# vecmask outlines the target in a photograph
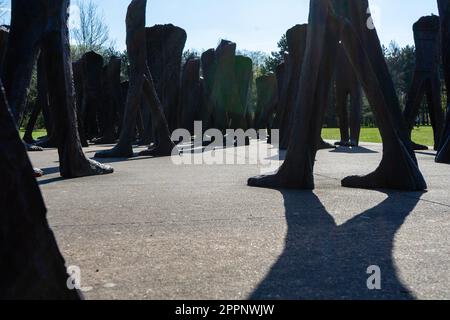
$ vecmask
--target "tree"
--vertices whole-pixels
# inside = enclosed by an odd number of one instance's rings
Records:
[[[188,49],[183,52],[182,59],[182,66],[184,66],[187,61],[191,59],[198,58],[200,58],[201,54],[200,52],[195,49]]]
[[[266,58],[261,69],[261,73],[263,74],[267,74],[271,72],[275,72],[278,65],[280,65],[284,60],[284,56],[287,51],[288,53],[288,47],[287,38],[286,34],[283,34],[283,35],[277,45],[278,45],[279,51],[272,52],[270,56]]]
[[[102,12],[99,12],[98,6],[91,0],[87,2],[83,0],[84,1],[78,1],[79,19],[76,24],[72,29],[72,39],[75,40],[77,53],[81,55],[89,51],[94,51],[98,52],[103,50],[106,47],[113,47],[109,40],[109,28],[104,22],[104,17]]]

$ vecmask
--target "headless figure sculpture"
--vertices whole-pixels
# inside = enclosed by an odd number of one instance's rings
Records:
[[[352,66],[349,61],[343,47],[339,45],[338,54],[338,59],[336,71],[336,84],[335,88],[336,92],[336,108],[338,116],[341,137],[341,141],[336,143],[336,145],[343,146],[354,147],[359,145],[361,126],[362,94],[360,85]],[[348,114],[348,100],[350,97],[350,114]]]
[[[180,97],[179,113],[178,118],[181,127],[187,130],[193,135],[194,133],[194,122],[199,118],[202,96],[200,80],[200,68],[201,64],[199,58],[191,58],[184,64],[182,75],[182,81]]]
[[[100,117],[102,120],[103,126],[102,135],[100,138],[93,141],[96,144],[110,144],[115,142],[116,140],[115,115],[119,112],[121,99],[122,101],[120,84],[121,66],[122,60],[118,57],[112,56],[109,61],[108,65],[103,68],[103,100]]]
[[[407,128],[375,28],[368,28],[371,17],[367,12],[369,7],[367,0],[354,1],[350,0],[311,0],[306,50],[295,111],[294,122],[291,138],[285,161],[279,170],[274,174],[249,179],[248,184],[255,187],[314,189],[314,179],[313,172],[316,153],[322,127],[323,114],[326,107],[333,75],[333,69],[336,64],[337,51],[340,40],[374,111],[375,116],[383,139],[383,157],[380,165],[374,172],[366,176],[354,176],[345,178],[341,183],[345,187],[376,189],[380,188],[416,191],[426,189],[426,183],[420,171],[408,137]]]
[[[156,143],[147,150],[140,153],[140,155],[147,156],[170,156],[175,146],[171,140],[168,126],[161,103],[157,95],[153,80],[147,64],[146,35],[145,22],[146,0],[133,0],[129,6],[126,19],[127,33],[127,49],[130,65],[130,76],[128,93],[122,129],[118,144],[112,149],[96,153],[96,157],[103,158],[108,158],[133,157],[132,143],[135,135],[136,123],[142,96],[144,98],[151,111],[152,127]]]
[[[178,111],[180,92],[180,84],[182,65],[182,58],[183,52],[187,39],[187,32],[181,28],[168,23],[167,25],[156,25],[146,29],[147,58],[148,66],[152,75],[156,91],[161,102],[170,132],[179,128],[178,117]],[[149,123],[144,123],[146,127],[151,127],[151,119]]]
[[[0,282],[0,300],[79,300],[80,296],[77,290],[70,290],[67,286],[68,275],[66,271],[64,260],[59,250],[53,234],[47,223],[45,205],[37,183],[33,175],[33,171],[23,143],[20,139],[16,124],[9,110],[2,85],[0,80],[0,180],[2,184],[0,207],[0,236],[2,243],[0,247],[0,271],[2,275]]]
[[[444,115],[442,109],[441,93],[440,74],[440,39],[439,32],[440,28],[439,17],[435,16],[427,16],[422,18],[413,25],[416,53],[416,63],[412,86],[409,92],[404,114],[408,127],[410,136],[418,115],[420,106],[425,95],[426,96],[428,108],[434,133],[435,151],[438,148],[442,134],[444,123]],[[414,150],[427,150],[429,147],[418,145],[413,143]]]
[[[436,158],[436,162],[450,164],[450,0],[438,0],[438,4],[440,16],[441,26],[442,52],[442,56],[444,68],[445,81],[447,90],[447,116],[445,129],[442,137],[441,142],[438,153]]]
[[[302,70],[302,65],[304,60],[307,34],[308,30],[308,24],[304,24],[302,25],[297,25],[287,31],[286,35],[289,53],[285,55],[284,60],[285,65],[282,91],[282,95],[280,97],[278,109],[280,122],[280,149],[287,149],[290,142],[290,135],[293,125],[293,114],[295,111],[295,105],[298,94],[299,83]]]
[[[113,169],[109,166],[103,165],[87,158],[83,153],[77,130],[76,106],[75,105],[67,21],[67,14],[70,0],[43,0],[39,1],[13,0],[10,36],[5,65],[3,72],[7,97],[16,122],[22,117],[26,92],[29,85],[36,58],[40,50],[44,55],[45,59],[44,63],[48,78],[48,82],[52,84],[48,89],[50,105],[55,107],[51,108],[54,132],[59,154],[61,176],[65,178],[72,178],[93,175],[112,173]]]
[[[270,129],[273,119],[273,115],[276,109],[276,106],[278,102],[278,86],[276,74],[272,73],[260,77],[256,79],[257,97],[257,106],[255,114],[255,129]]]

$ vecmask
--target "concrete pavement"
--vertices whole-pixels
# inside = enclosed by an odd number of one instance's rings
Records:
[[[31,154],[32,163],[47,173],[39,180],[48,208],[48,218],[68,265],[80,266],[85,298],[92,299],[318,299],[450,299],[450,166],[434,164],[434,152],[419,153],[418,158],[430,190],[425,193],[388,192],[345,189],[340,186],[340,179],[348,175],[369,173],[379,164],[382,146],[375,144],[363,144],[361,148],[351,151],[344,149],[319,151],[316,165],[316,188],[315,192],[266,190],[246,187],[247,178],[260,173],[258,165],[174,165],[170,158],[149,158],[117,159],[111,162],[117,172],[107,176],[65,180],[59,179],[57,151],[53,150]],[[373,265],[380,266],[382,289],[373,291],[367,289],[367,268]],[[89,156],[108,146],[85,148]],[[238,149],[238,157],[247,158],[245,146]],[[221,152],[235,152],[234,148]]]

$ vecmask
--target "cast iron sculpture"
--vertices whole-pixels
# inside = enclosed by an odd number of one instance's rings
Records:
[[[194,132],[194,121],[199,120],[199,116],[201,109],[202,96],[200,80],[200,59],[196,58],[192,58],[187,61],[183,69],[182,82],[180,100],[179,114],[180,119],[179,122],[181,127],[188,130],[193,136]]]
[[[122,62],[120,58],[113,56],[110,59],[108,64],[103,68],[103,102],[100,109],[99,120],[101,124],[101,137],[93,141],[95,144],[110,144],[115,142],[117,137],[115,119],[118,119],[117,115],[120,111],[121,107],[120,105],[122,100],[121,91],[121,64]]]
[[[234,73],[236,50],[236,44],[230,41],[222,40],[216,50],[216,63],[213,88],[212,93],[212,98],[215,103],[215,107],[213,111],[213,118],[214,126],[218,129],[224,131],[230,127],[230,120],[228,112],[232,110],[238,106],[240,102],[239,92],[235,80],[235,71]]]
[[[286,67],[285,62],[284,62],[277,66],[275,73],[277,79],[278,95],[278,101],[277,105],[275,109],[275,117],[273,121],[272,125],[270,128],[270,133],[268,139],[268,143],[272,143],[272,139],[274,132],[273,130],[280,130],[281,123],[281,119],[283,114],[283,110],[280,110],[281,103],[280,102],[281,97],[283,96],[285,92],[285,88],[286,84],[284,80],[285,80],[285,71]]]
[[[442,109],[440,74],[440,24],[439,17],[433,15],[420,18],[413,26],[416,54],[416,65],[412,85],[409,92],[404,115],[410,130],[410,135],[414,127],[423,98],[426,96],[428,108],[434,133],[435,150],[438,149],[442,135],[444,126],[444,115]],[[413,148],[417,150],[427,150],[428,146],[423,146],[413,143]]]
[[[248,184],[256,187],[314,189],[313,168],[322,126],[323,115],[329,95],[339,42],[341,41],[358,77],[367,95],[370,104],[373,108],[383,140],[383,157],[380,165],[374,172],[366,176],[354,176],[345,178],[342,182],[343,187],[366,188],[384,188],[416,191],[426,189],[426,183],[418,167],[417,161],[409,140],[406,124],[401,111],[392,80],[387,67],[376,30],[368,22],[370,18],[368,0],[355,1],[347,0],[311,0],[306,51],[299,88],[299,93],[291,138],[285,161],[279,170],[273,175],[261,176],[249,179]]]
[[[29,85],[35,60],[39,50],[43,53],[45,58],[44,62],[48,78],[48,83],[52,84],[48,89],[50,105],[55,107],[51,108],[54,133],[59,152],[61,177],[72,178],[84,176],[112,173],[112,168],[89,159],[83,154],[77,130],[77,122],[72,73],[68,32],[67,24],[69,0],[28,1],[24,0],[12,0],[12,8],[11,29],[4,71],[5,89],[16,123],[21,118],[27,89]]]
[[[222,40],[216,49],[211,49],[203,53],[201,60],[203,75],[202,86],[203,98],[202,117],[205,129],[213,127],[223,131],[230,128],[239,129],[247,129],[251,123],[251,111],[248,107],[249,96],[251,85],[253,78],[253,63],[251,59],[247,57],[236,55],[236,43],[226,40]]]
[[[84,124],[85,133],[88,140],[92,140],[102,135],[103,128],[103,124],[100,120],[102,119],[103,88],[102,83],[102,76],[104,60],[102,56],[92,51],[91,51],[84,54],[81,59],[82,83],[83,84],[82,103],[81,111]]]
[[[348,60],[347,56],[343,47],[339,45],[336,73],[336,82],[335,86],[336,94],[336,108],[338,116],[341,137],[341,141],[336,143],[336,145],[354,147],[359,145],[361,126],[362,94],[359,82],[351,64]],[[350,113],[348,113],[348,99],[350,99]]]
[[[236,130],[239,129],[247,130],[248,128],[252,127],[251,112],[249,105],[250,92],[253,80],[253,62],[251,58],[240,55],[235,56],[235,66],[234,70],[235,74],[235,82],[237,87],[239,98],[238,104],[230,106],[232,108],[228,110],[229,117],[231,121],[231,128]]]
[[[146,38],[148,66],[153,78],[154,84],[165,113],[169,128],[172,131],[178,128],[178,112],[180,88],[181,84],[182,56],[187,38],[186,31],[169,23],[168,25],[156,25],[146,29]]]
[[[257,97],[258,95],[257,106],[255,116],[255,129],[267,129],[271,128],[271,126],[277,103],[278,103],[278,89],[277,78],[274,73],[270,73],[256,79]]]
[[[293,124],[293,115],[295,108],[295,104],[299,94],[298,89],[302,70],[302,66],[305,54],[306,43],[308,28],[307,23],[302,25],[297,25],[287,31],[286,36],[289,54],[286,54],[284,60],[285,64],[283,93],[280,97],[278,111],[280,114],[280,149],[287,149],[290,139],[290,134]]]
[[[141,102],[143,96],[151,110],[152,127],[154,132],[155,140],[155,144],[146,151],[142,152],[141,155],[156,156],[170,156],[175,146],[170,138],[170,133],[161,103],[156,92],[152,77],[147,64],[147,50],[145,44],[146,34],[145,21],[146,0],[133,0],[129,6],[126,19],[127,33],[127,49],[130,65],[130,76],[128,93],[122,129],[118,144],[112,149],[96,153],[96,157],[103,158],[108,158],[133,157],[132,143],[135,136],[136,123]]]
[[[216,53],[215,49],[209,49],[202,54],[201,59],[201,66],[203,77],[201,80],[202,94],[202,111],[201,111],[203,126],[206,131],[214,126],[213,120],[214,110],[217,108],[216,103],[212,96],[214,87],[215,79],[215,75],[217,67],[216,64]]]
[[[450,94],[450,0],[438,0],[438,4],[440,16],[441,26],[442,52],[442,57],[444,68],[444,73],[447,92],[447,114],[445,130],[441,139],[441,143],[439,149],[436,159],[436,162],[450,164]]]
[[[74,82],[75,95],[77,115],[77,121],[78,129],[80,140],[82,147],[88,147],[89,145],[87,140],[84,121],[83,104],[84,87],[83,80],[83,63],[81,59],[72,63],[73,76]]]
[[[46,219],[46,208],[24,146],[21,140],[7,103],[1,82],[0,83],[0,180],[2,184],[2,191],[0,195],[0,236],[1,240],[0,253],[0,300],[34,299],[39,300],[45,299],[54,300],[79,300],[80,296],[76,290],[70,290],[67,285],[69,277],[66,271],[64,260],[59,250],[53,234]]]

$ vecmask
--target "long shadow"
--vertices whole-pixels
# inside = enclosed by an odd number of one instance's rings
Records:
[[[416,154],[419,154],[429,156],[436,157],[437,153],[438,152],[430,151],[429,152],[423,151],[415,151]]]
[[[155,159],[158,157],[144,156],[139,156],[136,152],[133,157],[127,158],[100,158],[92,157],[91,159],[104,164],[110,164],[122,162],[128,162],[146,160],[151,159]]]
[[[352,148],[346,147],[339,147],[335,149],[330,151],[332,153],[338,153],[357,154],[375,154],[379,152],[368,149],[364,147],[359,146],[357,147],[350,147]]]
[[[419,201],[420,194],[415,198],[402,197],[399,193],[387,193],[388,198],[377,206],[364,212],[343,224],[338,226],[316,195],[311,192],[283,191],[288,229],[284,251],[269,273],[252,295],[250,299],[331,299],[344,300],[348,299],[365,300],[391,299],[400,300],[415,299],[398,277],[393,257],[393,242],[397,232]],[[381,290],[368,290],[367,281],[370,276],[367,272],[368,266],[378,265],[381,270]]]

